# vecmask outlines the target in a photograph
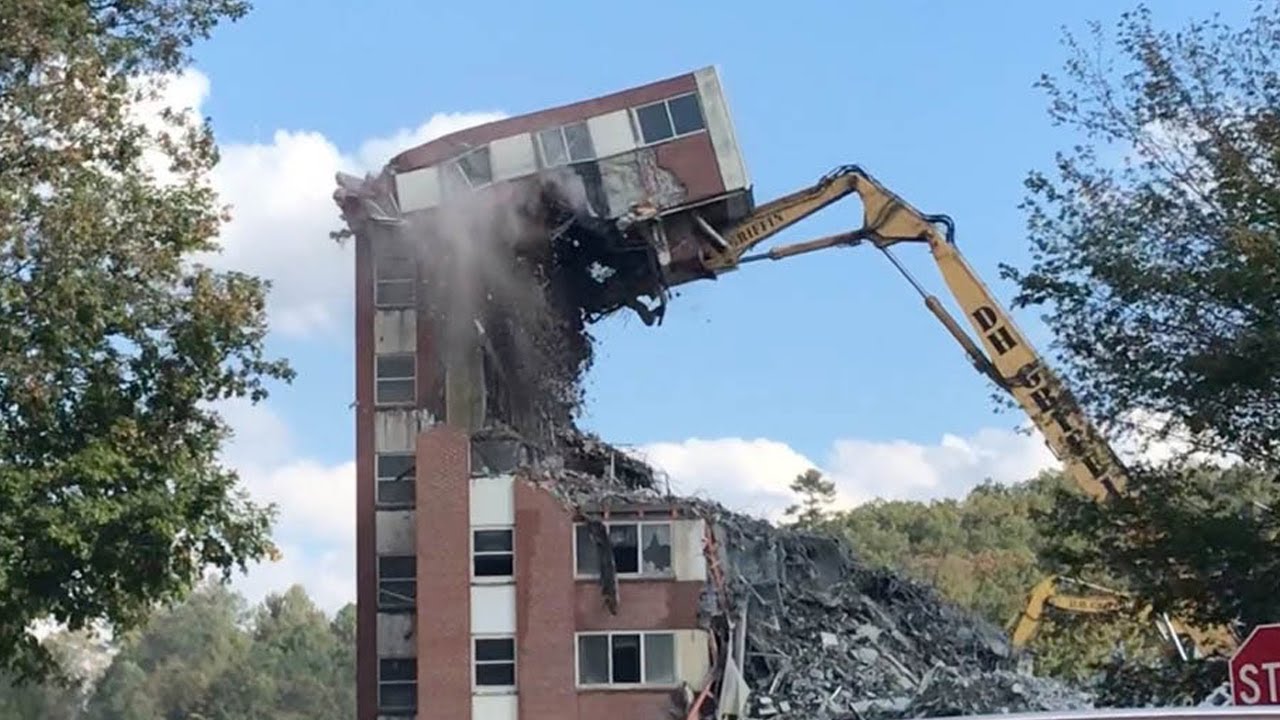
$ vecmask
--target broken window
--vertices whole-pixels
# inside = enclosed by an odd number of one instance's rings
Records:
[[[411,453],[380,453],[375,456],[377,492],[377,504],[381,506],[403,507],[413,505],[415,500],[415,455]]]
[[[376,307],[408,307],[414,305],[415,293],[416,268],[412,256],[402,248],[377,244],[374,258],[374,302]]]
[[[416,658],[380,658],[378,668],[378,708],[380,712],[416,711],[417,689],[416,685],[417,663]]]
[[[705,125],[697,94],[691,93],[634,109],[642,139],[645,144],[651,144],[693,133],[704,129]]]
[[[674,634],[667,632],[582,633],[578,637],[578,665],[577,672],[579,685],[636,685],[671,684],[675,682],[676,666]]]
[[[416,557],[412,555],[406,556],[378,556],[378,609],[384,610],[414,609],[416,594]]]
[[[382,405],[393,405],[412,404],[415,399],[416,381],[414,353],[378,354],[375,359],[376,365],[375,404]]]
[[[474,640],[474,681],[476,686],[488,688],[515,686],[515,655],[514,638],[510,637],[490,638],[477,636]]]
[[[672,571],[671,522],[606,522],[616,573],[620,576],[667,576]],[[582,576],[595,576],[600,574],[599,551],[585,524],[578,524],[575,529],[576,573]]]
[[[475,577],[511,577],[514,571],[513,530],[508,528],[505,529],[478,529],[473,531],[473,573]]]
[[[471,151],[458,158],[453,165],[462,177],[473,190],[493,182],[491,160],[489,146],[486,145]]]
[[[595,159],[595,153],[587,123],[583,121],[545,130],[536,133],[544,167],[551,167]]]

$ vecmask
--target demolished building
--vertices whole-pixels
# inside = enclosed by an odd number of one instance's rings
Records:
[[[894,575],[861,567],[840,542],[781,530],[713,504],[666,494],[645,464],[578,430],[573,420],[592,353],[589,322],[625,308],[660,323],[671,287],[691,279],[723,228],[753,211],[754,198],[716,69],[705,69],[594,99],[472,127],[404,151],[374,177],[339,176],[335,198],[356,241],[358,718],[414,717],[433,720],[708,717],[858,717],[1079,706],[1085,699],[1014,670],[1014,661],[999,631],[940,601],[931,591]]]

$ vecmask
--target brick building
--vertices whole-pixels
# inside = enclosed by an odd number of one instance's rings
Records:
[[[607,717],[616,720],[660,717],[674,689],[700,687],[709,668],[708,635],[697,613],[708,578],[704,521],[671,504],[572,506],[545,483],[517,472],[548,431],[519,415],[488,365],[481,332],[462,343],[445,343],[441,316],[426,290],[430,258],[412,245],[418,232],[445,233],[437,213],[470,197],[504,198],[532,184],[550,183],[578,197],[580,223],[619,233],[599,244],[626,247],[610,259],[619,280],[602,283],[593,309],[607,313],[646,293],[662,302],[665,286],[718,236],[699,228],[722,226],[749,213],[754,202],[717,73],[708,68],[613,94],[474,127],[407,150],[392,160],[380,175],[359,180],[341,175],[336,198],[355,237],[358,659],[359,720],[411,716],[429,720],[527,720]],[[615,572],[613,607],[599,575]],[[514,435],[494,432],[495,421],[522,431]],[[613,560],[602,564],[602,546]]]

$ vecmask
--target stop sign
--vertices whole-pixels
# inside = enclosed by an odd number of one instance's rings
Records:
[[[1256,626],[1229,660],[1230,681],[1234,705],[1280,705],[1280,623]]]

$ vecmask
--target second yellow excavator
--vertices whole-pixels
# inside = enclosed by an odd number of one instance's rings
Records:
[[[1044,578],[1033,587],[1024,608],[1009,624],[1012,645],[1016,648],[1026,647],[1034,638],[1050,610],[1057,610],[1072,614],[1111,614],[1121,612],[1131,613],[1143,621],[1151,620],[1152,608],[1148,605],[1141,605],[1129,594],[1077,579],[1052,575]],[[1153,620],[1162,638],[1169,642],[1176,654],[1183,660],[1211,655],[1230,655],[1238,645],[1239,639],[1229,627],[1199,628],[1180,619],[1161,614]],[[1088,594],[1073,595],[1062,592],[1063,587],[1075,587]]]

